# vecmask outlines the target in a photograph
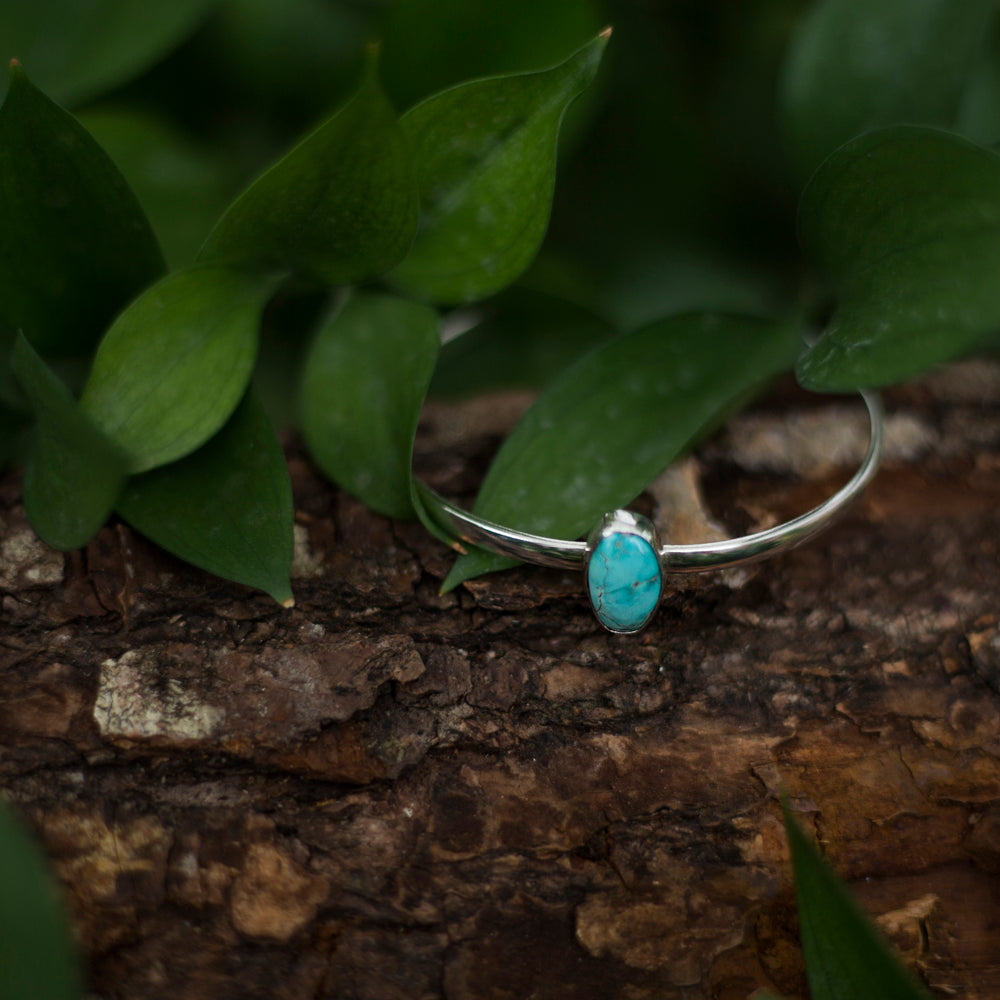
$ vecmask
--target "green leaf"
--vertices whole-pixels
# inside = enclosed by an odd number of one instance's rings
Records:
[[[384,295],[360,295],[351,299],[320,328],[304,368],[301,396],[302,430],[311,453],[324,473],[375,510],[403,519],[414,515],[410,492],[412,447],[419,414],[437,356],[439,337],[437,314],[427,306]]]
[[[0,999],[19,1000],[30,996],[34,1000],[77,1000],[83,994],[69,923],[53,877],[39,848],[5,805],[0,805]]]
[[[401,122],[416,159],[422,216],[411,252],[389,277],[398,287],[420,297],[452,303],[476,300],[505,287],[527,267],[542,241],[549,218],[556,168],[556,144],[560,123],[567,106],[594,78],[610,32],[606,31],[560,65],[543,72],[495,77],[462,84],[426,99],[404,115]]]
[[[11,335],[20,330],[41,353],[85,354],[122,306],[164,270],[164,263],[157,242],[139,205],[118,170],[85,130],[32,85],[22,70],[14,66],[10,91],[0,111],[0,292],[0,328],[6,327]],[[6,4],[5,8],[31,8],[33,4]]]
[[[57,549],[70,550],[86,544],[106,520],[113,508],[125,478],[125,459],[81,410],[66,387],[32,348],[23,335],[19,335],[12,354],[12,367],[35,413],[36,418],[34,447],[27,462],[23,487],[26,512],[33,529],[40,538]]]
[[[784,83],[783,107],[790,152],[803,179],[838,145],[868,129],[901,123],[952,126],[957,115],[970,70],[982,46],[992,0],[820,0],[805,16],[789,52]]]
[[[373,59],[356,96],[245,190],[222,216],[200,253],[200,259],[220,260],[243,267],[289,268],[328,284],[350,283],[382,273],[402,259],[412,242],[417,220],[417,193],[408,152],[394,112],[378,84]]]
[[[225,423],[247,388],[256,355],[262,307],[275,286],[274,278],[263,279],[221,267],[198,267],[167,276],[140,296],[114,323],[100,344],[80,403],[98,427],[129,456],[129,472],[139,472],[176,460],[197,448]]]
[[[29,67],[41,86],[61,102],[79,103],[133,77],[164,55],[196,27],[218,0],[155,0],[139,4],[128,0],[92,0],[84,5],[74,0],[33,0],[0,4],[0,61],[18,58]]]
[[[894,955],[889,945],[793,818],[787,802],[783,801],[786,830],[791,853],[799,915],[800,931],[812,1000],[929,1000],[929,994],[919,987]]]
[[[791,365],[800,344],[797,330],[788,324],[751,318],[708,315],[690,315],[666,319],[603,344],[580,359],[544,391],[501,448],[486,477],[474,508],[475,513],[498,524],[547,536],[575,539],[589,531],[604,512],[630,502],[675,458],[753,388]],[[460,556],[442,587],[447,590],[474,576],[516,563],[483,549]]]
[[[103,105],[99,109],[82,112],[76,117],[117,164],[145,211],[158,237],[169,265],[173,268],[186,266],[193,261],[208,232],[231,197],[232,175],[235,171],[223,156],[194,141],[153,113],[122,107]]]
[[[287,607],[292,605],[290,582],[293,507],[290,481],[283,453],[267,415],[251,390],[219,433],[186,459],[130,479],[116,508],[122,517],[141,533],[179,557],[218,576],[262,590]]]
[[[804,192],[800,208],[800,229],[804,246],[833,281],[841,303],[822,337],[800,361],[797,376],[808,389],[832,391],[893,383],[977,348],[1000,324],[1000,156],[949,133],[915,127],[900,127],[867,134],[842,147],[824,163]]]

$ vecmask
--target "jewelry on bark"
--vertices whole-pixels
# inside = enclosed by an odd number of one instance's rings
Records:
[[[791,549],[825,529],[862,494],[878,469],[884,446],[884,420],[881,402],[875,393],[860,392],[870,418],[869,445],[862,464],[847,483],[825,502],[789,522],[741,537],[714,542],[681,545],[661,544],[650,521],[642,516],[622,509],[606,513],[586,541],[557,539],[516,530],[487,521],[452,504],[418,479],[415,486],[425,510],[438,529],[453,539],[460,551],[464,542],[530,563],[559,568],[583,566],[587,593],[598,622],[614,633],[638,632],[651,619],[662,593],[665,574],[707,572],[758,561]]]

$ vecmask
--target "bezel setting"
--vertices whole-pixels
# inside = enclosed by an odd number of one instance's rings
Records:
[[[646,626],[658,606],[663,593],[663,569],[660,544],[655,527],[649,519],[630,511],[619,509],[605,514],[588,538],[584,566],[587,594],[596,618],[605,629],[616,634],[636,633]]]

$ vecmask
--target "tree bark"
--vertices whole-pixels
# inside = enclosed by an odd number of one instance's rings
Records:
[[[293,442],[289,448],[297,512],[294,610],[178,563],[120,524],[108,526],[85,551],[61,556],[33,540],[10,473],[0,485],[3,609],[0,782],[37,832],[67,894],[93,994],[106,1000],[491,998],[744,999],[763,986],[793,999],[807,993],[777,791],[784,784],[799,818],[915,969],[939,996],[1000,997],[1000,368],[982,362],[960,366],[890,395],[890,454],[876,482],[840,524],[803,548],[749,570],[674,581],[648,631],[625,639],[602,632],[587,608],[578,575],[527,567],[437,594],[451,555],[417,525],[390,523],[322,481]],[[792,517],[838,488],[865,442],[860,407],[816,405],[785,391],[733,423],[639,502],[679,537],[705,536],[717,519],[733,534]],[[469,405],[428,407],[418,443],[418,468],[437,489],[467,499],[521,396],[508,395]]]

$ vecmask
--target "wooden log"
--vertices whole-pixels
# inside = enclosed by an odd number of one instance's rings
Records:
[[[748,571],[676,582],[646,633],[625,639],[604,633],[589,614],[578,575],[526,567],[439,596],[450,554],[418,526],[388,522],[320,480],[294,442],[289,447],[297,511],[294,610],[176,562],[118,523],[105,528],[85,551],[62,557],[33,540],[18,499],[18,478],[8,473],[0,485],[3,695],[0,699],[0,784],[36,830],[67,893],[94,995],[105,1000],[228,997],[482,1000],[495,997],[742,1000],[762,986],[796,998],[806,990],[777,791],[783,782],[801,821],[937,995],[989,999],[1000,991],[1000,367],[976,361],[890,394],[889,459],[864,501],[830,532],[801,549]],[[860,411],[822,408],[787,392],[740,418],[640,502],[676,532],[738,531],[791,517],[837,488],[864,442]],[[428,409],[419,441],[419,469],[449,496],[469,495],[520,396]]]

